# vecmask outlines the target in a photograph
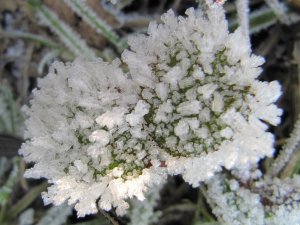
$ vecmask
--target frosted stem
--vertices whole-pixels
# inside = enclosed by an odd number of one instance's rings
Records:
[[[283,23],[289,24],[289,18],[287,16],[287,8],[285,4],[276,0],[266,0],[266,2],[268,5],[274,12],[279,20]]]
[[[238,21],[242,30],[243,33],[248,40],[250,45],[249,27],[249,4],[248,0],[238,0],[236,1],[237,13]]]
[[[299,117],[295,125],[294,129],[291,134],[289,139],[287,141],[283,148],[280,152],[279,156],[276,159],[268,172],[269,175],[275,176],[283,169],[286,164],[290,159],[292,155],[297,148],[299,144],[300,140],[300,117]]]
[[[36,0],[31,0],[27,2],[37,11],[37,14],[42,23],[48,26],[54,33],[58,35],[61,40],[69,49],[76,56],[81,56],[85,57],[89,59],[93,59],[97,57],[96,56],[93,50],[87,46],[86,42],[70,27],[59,18],[54,11],[51,10],[47,7],[41,4],[41,2]]]
[[[83,2],[79,0],[74,0],[68,1],[70,0],[65,0],[65,3],[69,5],[76,13],[82,17],[84,21],[96,30],[96,32],[102,35],[110,42],[115,46],[120,53],[127,47],[126,43],[113,31],[113,28],[97,15],[88,5]]]

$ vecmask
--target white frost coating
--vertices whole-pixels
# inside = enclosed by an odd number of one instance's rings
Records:
[[[202,94],[204,99],[209,99],[215,90],[218,88],[217,84],[210,83],[203,86],[200,86],[197,90],[199,94]]]
[[[214,177],[206,182],[207,186],[206,200],[212,209],[219,222],[223,224],[229,224],[238,225],[242,224],[261,225],[297,225],[300,221],[299,212],[300,214],[300,207],[299,203],[300,197],[300,180],[298,175],[291,178],[286,178],[281,180],[277,178],[273,179],[267,176],[264,177],[258,180],[253,179],[254,183],[249,187],[240,185],[240,181],[231,179],[224,174],[218,174]]]
[[[73,211],[71,206],[68,206],[66,203],[59,206],[54,206],[49,209],[46,213],[39,221],[40,222],[34,223],[37,225],[61,225],[66,223],[68,219],[69,216],[72,215],[72,211]],[[33,224],[32,222],[31,224]]]
[[[126,120],[130,125],[131,126],[135,126],[142,123],[143,121],[143,116],[149,112],[149,103],[148,105],[145,101],[139,100],[135,108],[133,113],[129,114],[126,116]]]
[[[197,67],[194,71],[192,75],[196,80],[202,80],[205,76],[205,75],[201,68]]]
[[[156,84],[155,90],[157,95],[160,99],[164,101],[165,100],[167,99],[168,95],[168,85],[164,83],[161,82],[161,83]]]
[[[286,164],[291,158],[294,152],[296,151],[300,141],[300,117],[299,117],[289,138],[284,145],[282,150],[281,150],[279,155],[273,163],[269,171],[268,170],[269,174],[274,176],[278,174],[284,167]]]
[[[194,130],[198,128],[200,124],[200,121],[199,120],[195,118],[190,118],[192,119],[187,119],[187,121],[191,129]]]
[[[150,190],[149,191],[146,196],[146,199],[143,201],[135,200],[137,199],[130,200],[131,206],[128,215],[130,219],[130,225],[150,225],[158,221],[161,214],[160,212],[154,212],[154,209],[157,204],[157,202],[159,199],[160,190],[161,190],[163,186],[161,183],[160,185]]]
[[[155,88],[155,84],[154,79],[155,79],[152,74],[150,67],[144,62],[143,63],[142,59],[139,59],[133,56],[133,54],[127,50],[124,50],[122,57],[127,59],[127,63],[130,63],[131,65],[131,74],[134,80],[140,85],[144,87],[153,88]]]
[[[300,223],[300,203],[299,205],[300,197],[300,175],[295,175],[291,178],[289,177],[284,179],[274,178],[273,179],[268,176],[265,176],[264,179],[259,181],[255,184],[259,191],[259,195],[271,204],[266,205],[265,208],[266,212],[270,215],[266,218],[266,225],[272,225],[283,224],[281,225],[295,224],[295,225]]]
[[[176,148],[177,140],[177,138],[173,136],[169,136],[171,137],[167,137],[166,140],[166,145],[170,148]]]
[[[148,104],[144,101],[141,100],[137,102],[137,104],[135,108],[135,113],[137,113],[143,115],[147,114],[149,111],[149,106],[150,108],[149,104]]]
[[[175,17],[174,13],[170,11],[162,16],[162,24],[152,23],[148,30],[148,34],[129,38],[130,52],[130,60],[126,57],[128,53],[121,58],[128,64],[130,72],[134,73],[136,65],[132,64],[133,60],[142,62],[151,68],[154,82],[154,88],[141,84],[143,91],[147,90],[154,95],[146,100],[150,106],[149,113],[145,115],[145,124],[152,127],[151,136],[160,147],[170,174],[181,174],[185,180],[194,186],[198,186],[201,181],[208,179],[224,167],[229,170],[234,169],[245,169],[250,164],[255,164],[260,158],[273,155],[273,135],[265,131],[267,126],[263,121],[270,122],[274,124],[280,121],[281,110],[276,107],[274,103],[281,92],[279,86],[275,83],[266,83],[255,80],[261,72],[260,66],[264,62],[263,58],[253,55],[247,38],[242,33],[240,28],[233,33],[229,33],[227,24],[222,8],[215,4],[204,13],[208,16],[203,18],[202,14],[191,9],[187,10],[187,17]],[[166,102],[172,105],[174,109],[171,113],[163,110]],[[170,86],[167,92],[165,88],[159,89],[165,91],[162,98],[158,87],[163,87],[162,82]],[[190,122],[192,115],[197,122]],[[267,95],[260,94],[260,91],[268,93]],[[168,137],[174,132],[175,137]],[[141,76],[148,76],[142,72]],[[165,147],[169,151],[164,151]]]
[[[174,130],[176,135],[177,136],[182,139],[185,139],[187,135],[189,130],[189,126],[187,122],[183,120],[180,120],[178,124],[176,126]]]
[[[34,167],[26,171],[26,176],[35,178],[46,177],[52,184],[43,195],[45,203],[60,204],[65,201],[74,204],[79,216],[98,212],[97,205],[104,210],[115,208],[118,215],[123,215],[129,207],[126,199],[135,197],[142,200],[148,189],[160,183],[169,175],[182,175],[183,179],[195,187],[208,180],[224,168],[243,172],[263,157],[272,156],[274,137],[267,131],[268,125],[264,121],[275,125],[279,123],[282,112],[274,103],[280,94],[280,85],[276,82],[269,83],[256,80],[261,72],[262,58],[252,54],[246,39],[238,28],[234,33],[229,33],[224,11],[221,6],[214,4],[203,13],[192,9],[187,10],[185,17],[176,17],[172,11],[167,12],[162,17],[160,26],[153,22],[149,27],[147,35],[137,35],[129,38],[130,50],[126,50],[122,55],[123,63],[128,65],[128,74],[124,74],[120,68],[120,59],[108,64],[102,61],[90,62],[79,60],[69,64],[55,63],[47,76],[39,81],[39,89],[34,91],[31,107],[26,110],[27,117],[25,134],[26,142],[22,146],[20,152],[28,162],[34,162]],[[237,198],[242,201],[249,193],[241,191]]]
[[[181,113],[180,114],[185,116],[188,115],[198,114],[201,108],[201,104],[200,102],[196,100],[191,100],[193,101],[184,102],[180,103],[177,108],[177,112]]]
[[[173,68],[170,71],[164,75],[163,79],[164,83],[165,81],[166,83],[171,85],[172,89],[176,89],[179,81],[180,80],[182,76],[181,72],[181,68],[177,66]]]
[[[86,163],[84,163],[80,160],[75,160],[74,162],[74,166],[81,172],[83,173],[87,173],[88,169],[88,167]]]
[[[108,144],[110,140],[110,135],[107,131],[103,130],[98,130],[94,131],[89,137],[89,140],[92,142],[97,142],[101,145],[104,146]]]
[[[127,110],[124,108],[118,107],[114,107],[111,111],[107,111],[97,118],[96,117],[96,122],[101,126],[105,126],[109,129],[111,129],[116,126],[120,126],[123,124],[124,120],[124,114],[125,114]]]
[[[110,145],[115,146],[114,154],[121,158],[129,156],[118,148],[128,148],[129,144],[122,136],[117,143],[111,141],[121,136],[128,131],[124,118],[131,107],[137,104],[136,113],[143,116],[148,110],[148,106],[142,102],[137,103],[138,98],[132,81],[128,80],[119,67],[120,62],[116,60],[111,63],[106,63],[100,60],[92,62],[88,62],[78,59],[71,63],[66,64],[55,62],[48,75],[39,81],[38,88],[33,93],[33,98],[31,102],[31,107],[25,110],[29,118],[26,122],[27,129],[25,135],[28,141],[22,145],[20,152],[27,161],[35,162],[34,167],[27,170],[25,176],[35,178],[46,177],[52,185],[48,189],[43,195],[44,202],[48,204],[52,203],[58,205],[66,201],[70,204],[74,204],[79,217],[98,212],[97,203],[102,209],[109,210],[115,207],[118,214],[124,214],[129,205],[124,200],[135,196],[140,199],[149,186],[155,185],[165,178],[163,171],[142,170],[141,176],[130,177],[126,180],[120,177],[124,170],[121,164],[112,171],[108,167],[113,164],[112,150],[103,146]],[[115,185],[118,180],[118,188],[123,187],[122,195]],[[119,128],[116,133],[115,126]],[[100,176],[100,172],[106,174]]]
[[[228,180],[222,176],[217,176],[211,179],[207,184],[208,188],[207,193],[207,200],[209,204],[212,208],[214,213],[217,217],[219,222],[223,224],[238,225],[242,224],[261,225],[265,225],[265,214],[263,206],[260,202],[260,196],[257,194],[251,192],[245,188],[239,186],[238,182],[234,180]]]
[[[17,224],[22,225],[32,225],[34,222],[34,209],[32,208],[28,208],[30,209],[27,209],[19,215],[19,223]]]
[[[158,122],[162,121],[163,122],[168,122],[170,118],[170,116],[168,114],[172,113],[174,109],[174,107],[171,103],[170,100],[167,100],[167,101],[160,105],[157,111],[157,114],[155,116],[154,121],[158,123]]]
[[[218,93],[214,93],[213,96],[212,107],[212,111],[216,112],[220,112],[218,113],[222,112],[224,106],[224,102],[222,96]]]
[[[238,0],[236,1],[237,15],[238,21],[242,31],[244,35],[244,36],[248,38],[249,43],[250,45],[250,40],[249,25],[250,21],[249,14],[249,1],[247,0]]]
[[[196,129],[195,132],[200,138],[206,139],[208,136],[209,132],[207,128],[198,128],[200,129]]]
[[[223,137],[224,137],[228,139],[232,137],[233,136],[233,132],[232,129],[231,129],[228,127],[224,128],[226,129],[221,130],[220,134],[222,138]]]
[[[39,10],[37,14],[41,23],[46,25],[53,30],[54,33],[57,34],[64,43],[75,56],[80,57],[85,57],[91,60],[97,58],[95,53],[87,44],[70,26],[65,23],[57,16],[55,12],[51,10],[47,7],[41,4],[42,10]],[[56,23],[58,23],[58,25],[52,25]]]

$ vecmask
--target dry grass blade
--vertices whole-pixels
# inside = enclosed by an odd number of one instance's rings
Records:
[[[14,218],[20,213],[24,210],[39,196],[41,192],[45,191],[48,186],[49,185],[45,182],[33,188],[22,198],[13,206],[8,210],[7,215],[10,218]]]

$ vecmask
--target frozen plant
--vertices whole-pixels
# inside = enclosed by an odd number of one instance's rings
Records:
[[[190,8],[187,12],[187,17],[176,17],[171,10],[162,16],[163,24],[150,23],[147,35],[140,35],[129,39],[130,50],[126,50],[122,56],[123,61],[127,63],[133,80],[140,86],[140,97],[149,111],[144,117],[143,127],[147,127],[149,135],[154,140],[160,151],[158,160],[164,163],[169,174],[182,174],[184,179],[195,187],[201,182],[209,178],[223,167],[229,170],[235,168],[242,169],[266,156],[273,156],[273,135],[266,131],[268,127],[266,123],[277,125],[280,121],[281,111],[274,103],[281,94],[280,87],[277,81],[270,82],[263,82],[256,80],[261,72],[260,65],[264,62],[263,58],[253,55],[247,38],[239,28],[233,33],[228,33],[228,25],[221,7],[215,5],[206,12],[196,11]]]
[[[142,191],[146,190],[145,183],[156,182],[164,178],[155,173],[156,179],[150,179],[153,171],[144,169],[142,175],[135,171],[135,167],[128,162],[124,168],[121,157],[127,156],[122,152],[112,151],[118,143],[114,139],[120,138],[123,134],[125,141],[129,132],[122,134],[125,128],[123,115],[128,112],[128,107],[137,103],[137,98],[133,82],[127,79],[119,67],[120,62],[116,60],[111,64],[100,61],[88,62],[78,59],[72,63],[65,65],[61,63],[55,63],[47,76],[39,82],[38,88],[33,93],[34,97],[31,103],[31,108],[26,108],[25,113],[30,116],[26,123],[27,129],[24,136],[29,140],[22,147],[20,153],[24,155],[27,161],[35,162],[35,166],[26,172],[25,176],[34,178],[45,177],[53,184],[43,196],[45,203],[53,203],[57,206],[67,200],[71,204],[76,203],[75,208],[78,212],[78,216],[97,212],[96,200],[101,196],[99,203],[100,207],[106,210],[110,210],[112,206],[117,207],[118,214],[124,214],[124,210],[128,208],[128,204],[122,199],[135,196],[142,200],[143,196]],[[132,141],[123,146],[130,148]],[[123,172],[127,173],[126,179],[123,179]]]
[[[54,206],[50,208],[44,216],[37,222],[34,221],[36,221],[35,216],[35,212],[33,208],[30,208],[25,211],[20,215],[19,220],[19,225],[59,225],[66,224],[67,219],[70,215],[72,212],[72,207],[65,204],[63,204],[59,206]]]
[[[260,225],[264,224],[264,220],[265,216],[264,209],[259,195],[250,191],[246,188],[241,186],[237,180],[233,179],[228,179],[223,175],[217,175],[207,182],[207,191],[206,198],[208,202],[212,208],[213,213],[217,216],[219,222],[222,222],[222,224],[238,225],[242,224],[253,225]]]
[[[242,224],[257,225],[296,225],[300,223],[300,181],[299,176],[295,176],[292,178],[287,178],[283,180],[266,176],[257,181],[254,181],[252,185],[248,183],[243,183],[233,178],[229,178],[224,174],[218,174],[205,183],[207,184],[206,198],[211,207],[213,212],[217,217],[219,222],[223,224],[238,225]]]
[[[300,224],[300,175],[296,175],[292,178],[286,178],[281,180],[278,178],[271,178],[267,176],[261,181],[260,181],[255,184],[257,191],[260,195],[263,200],[266,213],[266,225],[293,225]]]
[[[294,152],[296,151],[300,141],[300,117],[299,117],[290,136],[290,137],[286,142],[278,157],[277,157],[272,166],[269,170],[268,173],[273,176],[275,176],[280,173],[280,172],[291,158],[292,157]]]
[[[44,203],[59,205],[66,201],[70,204],[74,204],[79,216],[96,213],[99,208],[106,210],[116,208],[117,215],[124,215],[129,206],[127,199],[135,197],[139,200],[144,200],[148,189],[161,184],[168,175],[182,175],[184,180],[196,187],[203,181],[207,181],[222,169],[244,171],[264,157],[273,155],[273,135],[267,131],[268,124],[277,125],[280,121],[281,111],[274,103],[281,94],[279,82],[263,82],[256,79],[261,73],[262,58],[252,54],[248,38],[239,27],[233,34],[228,31],[228,25],[222,6],[210,3],[206,11],[188,9],[185,17],[178,17],[170,10],[162,16],[160,25],[154,22],[150,24],[146,35],[138,35],[129,39],[129,49],[122,54],[123,65],[127,65],[128,72],[121,71],[119,58],[110,63],[97,60],[90,62],[78,58],[72,63],[54,63],[48,75],[39,81],[38,88],[34,91],[30,106],[25,111],[27,115],[25,138],[28,140],[23,144],[20,152],[27,162],[33,162],[34,166],[26,171],[26,177],[38,178],[45,177],[52,184],[43,195]],[[240,198],[250,195],[247,190],[237,194]]]
[[[59,206],[55,206],[49,209],[45,215],[45,216],[42,217],[36,225],[61,225],[66,224],[67,218],[71,215],[72,211],[72,208],[69,206],[65,204],[63,204]]]
[[[134,199],[130,200],[130,211],[128,212],[128,216],[130,219],[130,225],[149,225],[154,224],[159,221],[159,216],[161,216],[161,212],[159,211],[154,211],[154,207],[155,208],[160,197],[160,192],[165,182],[163,182],[163,183],[154,188],[150,189],[146,195],[146,199],[144,201],[140,201],[136,199]]]

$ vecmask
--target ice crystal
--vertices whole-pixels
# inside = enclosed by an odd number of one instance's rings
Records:
[[[293,178],[287,178],[282,180],[275,178],[266,177],[254,183],[252,191],[248,184],[248,186],[234,179],[229,179],[222,175],[217,175],[207,182],[207,200],[212,208],[213,213],[217,216],[219,221],[225,224],[236,225],[244,224],[259,225],[295,225],[300,223],[300,206],[299,202],[300,198],[300,180],[298,175]]]
[[[248,190],[240,185],[238,181],[234,179],[226,179],[221,175],[217,175],[208,182],[207,200],[211,207],[214,214],[218,217],[218,221],[222,222],[222,224],[239,225],[244,224],[259,225],[263,225],[265,216],[264,210],[263,206],[260,201],[261,200],[259,195]]]
[[[268,225],[275,225],[280,224],[284,225],[293,224],[299,224],[300,222],[300,175],[296,175],[292,178],[286,178],[281,180],[278,178],[273,178],[267,177],[261,181],[256,184],[257,190],[262,197],[264,201],[265,207],[266,213],[267,211],[266,221]]]

